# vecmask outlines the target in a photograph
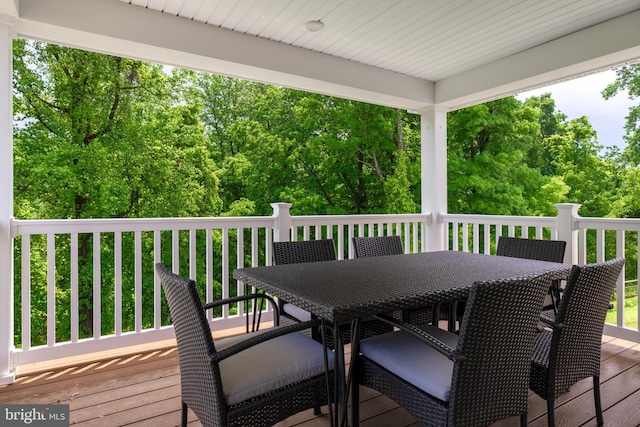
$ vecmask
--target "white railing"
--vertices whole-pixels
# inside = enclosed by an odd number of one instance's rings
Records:
[[[290,216],[288,203],[274,204],[274,215],[262,217],[64,220],[12,220],[17,279],[14,284],[17,306],[16,336],[13,366],[173,338],[173,329],[167,325],[168,314],[159,283],[153,271],[154,263],[163,262],[175,272],[191,277],[200,285],[203,299],[212,300],[247,292],[232,279],[232,271],[236,268],[271,264],[271,241],[329,238],[336,239],[339,259],[354,257],[350,241],[353,236],[401,235],[406,252],[424,252],[428,232],[441,233],[445,236],[442,249],[494,254],[499,235],[568,240],[569,262],[596,262],[624,255],[629,261],[616,290],[616,316],[607,327],[605,333],[640,342],[637,307],[632,311],[624,305],[633,291],[637,302],[638,253],[640,249],[640,219],[581,218],[573,214],[567,222],[562,211],[558,217],[518,217],[479,215],[439,215],[435,222],[430,214],[388,215]],[[213,328],[222,329],[243,325],[245,307],[240,306],[213,314],[210,320]]]
[[[447,249],[489,254],[495,254],[497,239],[502,235],[543,239],[560,239],[567,240],[568,244],[565,262],[581,264],[600,262],[624,256],[627,261],[616,286],[614,298],[614,310],[606,317],[605,334],[633,341],[640,342],[640,308],[638,304],[638,271],[640,271],[640,219],[590,218],[580,217],[574,214],[567,223],[571,224],[570,230],[563,230],[560,226],[562,219],[570,210],[561,211],[559,217],[517,217],[482,215],[459,215],[445,214],[440,217],[445,229]]]
[[[633,341],[640,342],[640,306],[638,302],[638,273],[640,269],[640,219],[634,218],[621,219],[611,218],[584,218],[580,217],[575,219],[579,237],[578,242],[578,263],[600,262],[618,257],[626,257],[625,266],[617,283],[615,294],[615,319],[609,319],[605,327],[606,334]]]
[[[14,220],[12,224],[17,272],[20,278],[14,286],[19,287],[20,335],[16,342],[16,365],[172,338],[174,331],[167,324],[168,313],[163,307],[160,283],[153,271],[155,263],[164,262],[175,272],[191,277],[201,284],[204,299],[208,300],[242,293],[230,279],[230,272],[235,268],[265,264],[258,258],[261,248],[268,247],[274,220],[271,216],[241,218],[101,219],[91,220],[42,220],[28,221]],[[221,323],[215,327],[225,328],[240,325],[244,307],[240,305],[233,314],[226,307],[215,320]],[[46,313],[34,312],[35,298],[46,299]],[[214,282],[218,282],[221,293],[215,294]],[[46,295],[36,293],[46,287]],[[61,300],[65,302],[65,307],[60,307]]]
[[[503,235],[507,236],[542,239],[558,240],[557,217],[524,217],[481,215],[459,215],[447,214],[442,216],[445,225],[447,249],[451,250],[477,253],[494,254],[498,238]]]
[[[18,301],[14,361],[15,366],[41,361],[173,338],[173,329],[167,325],[168,312],[162,296],[160,283],[153,271],[155,263],[163,262],[174,272],[190,277],[200,285],[203,299],[208,301],[246,293],[245,289],[231,278],[234,268],[271,264],[271,241],[330,238],[337,241],[339,259],[352,257],[351,236],[402,235],[408,251],[419,251],[430,215],[290,216],[287,204],[274,204],[275,215],[268,217],[63,220],[12,220],[17,279],[14,284]],[[240,305],[230,310],[226,307],[210,319],[213,327],[219,330],[243,325],[245,308]],[[262,320],[271,318],[269,312]]]

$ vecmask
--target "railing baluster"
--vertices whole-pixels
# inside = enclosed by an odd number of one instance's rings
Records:
[[[175,229],[172,232],[172,272],[179,275],[179,269],[180,265],[179,260],[179,230]]]
[[[21,306],[22,316],[22,351],[28,351],[31,347],[31,247],[30,242],[31,236],[27,235],[22,236],[21,247],[22,261],[21,265],[22,275],[21,280],[22,302]]]
[[[640,256],[639,254],[636,261],[636,281],[635,279],[636,285],[636,298],[640,298]],[[640,254],[640,232],[636,232],[636,253]],[[636,319],[638,319],[638,324],[636,330],[640,331],[640,302],[636,309]]]
[[[414,221],[412,224],[413,233],[412,240],[412,247],[410,251],[408,251],[412,253],[416,253],[420,252],[419,245],[419,240],[421,236],[419,236],[419,232],[420,228],[417,226],[419,225],[417,221]],[[425,237],[423,236],[422,236],[423,239]]]
[[[344,259],[345,250],[344,245],[344,230],[342,226],[338,225],[337,229],[338,259]],[[331,236],[333,236],[333,228],[332,226],[328,226],[328,231],[330,228],[331,232]]]
[[[596,238],[597,243],[596,248],[596,262],[600,263],[604,261],[605,259],[605,230],[603,229],[597,229],[596,232],[597,240]]]
[[[135,323],[135,331],[139,333],[143,328],[143,312],[142,289],[142,252],[141,231],[134,231],[134,250],[135,258],[134,277],[135,311],[134,317]]]
[[[93,308],[92,306],[93,314],[93,321],[92,325],[93,329],[93,338],[98,340],[101,336],[101,259],[100,250],[101,243],[100,232],[94,232],[93,235]]]
[[[251,267],[255,267],[259,265],[259,231],[257,227],[252,227],[251,230]]]
[[[221,274],[222,295],[222,299],[230,298],[229,279],[229,228],[222,228],[222,251]],[[225,304],[222,308],[222,318],[229,318],[229,306]]]
[[[205,296],[208,303],[215,300],[213,285],[214,269],[214,264],[213,259],[214,255],[213,244],[213,230],[207,228],[206,233],[206,241],[205,248],[206,256],[205,267],[206,271],[205,280]],[[210,310],[207,314],[208,319],[212,319],[214,314]]]
[[[198,282],[197,271],[197,265],[196,263],[197,259],[196,234],[196,229],[190,229],[189,232],[189,277],[197,282]]]
[[[55,336],[56,314],[55,304],[56,294],[55,271],[55,234],[47,234],[47,346],[53,346],[56,340]]]
[[[161,300],[161,283],[156,273],[155,275],[155,264],[160,263],[162,259],[161,254],[161,231],[157,229],[153,231],[153,253],[154,275],[154,328],[156,329],[160,329],[162,325]]]
[[[624,265],[616,283],[618,308],[617,311],[617,317],[616,321],[619,326],[626,327],[624,314],[626,297],[625,278],[625,273],[626,267]],[[616,257],[625,257],[625,234],[623,230],[616,230]]]
[[[272,227],[266,227],[265,232],[266,239],[265,240],[265,265],[270,266],[268,265],[272,265],[272,249],[273,235],[273,231],[274,231]]]
[[[578,264],[586,264],[587,244],[587,229],[580,229],[578,232],[579,236],[578,241]]]
[[[244,268],[244,228],[237,228],[237,238],[236,261],[236,268]],[[237,282],[236,289],[237,295],[244,295],[244,291],[243,286],[240,282]],[[245,314],[244,309],[244,304],[238,303],[238,314],[242,315]]]
[[[71,325],[71,342],[78,342],[79,338],[79,270],[78,247],[78,233],[71,233],[70,238],[70,279],[71,303],[70,307]]]
[[[115,334],[118,336],[122,334],[123,303],[122,286],[122,232],[115,232],[114,235],[114,300],[114,324]]]
[[[490,254],[491,252],[491,236],[490,238],[491,232],[491,225],[488,223],[484,223],[483,230],[484,242],[483,249],[483,253],[486,254]]]

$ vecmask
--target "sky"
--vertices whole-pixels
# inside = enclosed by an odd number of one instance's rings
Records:
[[[608,100],[604,99],[601,94],[608,84],[612,83],[616,77],[613,69],[552,85],[519,94],[517,98],[522,100],[535,95],[550,92],[556,104],[556,110],[565,114],[568,120],[586,115],[597,133],[599,144],[605,147],[616,145],[622,149],[625,145],[623,140],[625,120],[630,106],[640,103],[638,99],[634,101],[630,100],[626,91],[617,94]]]

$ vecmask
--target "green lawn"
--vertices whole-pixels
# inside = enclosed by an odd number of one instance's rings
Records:
[[[625,299],[625,308],[624,312],[625,322],[625,327],[637,329],[638,325],[638,296],[630,296]],[[614,309],[610,310],[607,315],[606,320],[607,323],[616,324],[617,315],[616,304],[616,300],[611,300],[614,305]]]

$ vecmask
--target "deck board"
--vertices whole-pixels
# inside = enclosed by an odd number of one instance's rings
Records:
[[[180,405],[179,368],[175,346],[156,350],[147,350],[105,359],[53,368],[48,367],[41,371],[33,368],[28,372],[19,374],[14,384],[0,387],[0,403],[66,403],[70,405],[71,425],[86,427],[134,426],[173,427],[180,425]],[[601,386],[606,427],[638,427],[640,423],[640,344],[603,336],[602,355]],[[559,398],[556,407],[556,425],[564,427],[596,426],[591,381],[587,379],[577,384],[567,393]],[[398,427],[418,425],[408,413],[391,400],[372,390],[363,388],[361,392],[361,427]],[[314,416],[311,410],[302,412],[278,424],[277,427],[324,427],[329,425],[325,407],[321,416]],[[531,393],[529,400],[529,427],[546,426],[546,402]],[[518,426],[518,419],[508,419],[494,424],[494,427]],[[189,427],[201,426],[194,414],[189,412]]]

